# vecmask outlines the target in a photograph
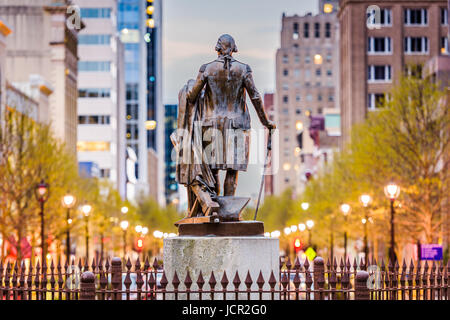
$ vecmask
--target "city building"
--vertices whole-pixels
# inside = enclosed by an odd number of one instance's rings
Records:
[[[178,105],[174,104],[169,105],[165,105],[165,159],[164,157],[165,165],[165,174],[164,178],[165,182],[165,196],[167,204],[172,203],[177,203],[179,200],[178,188],[178,184],[176,181],[176,159],[172,158],[174,149],[170,136],[177,128],[177,115]]]
[[[122,197],[126,197],[126,173],[125,114],[124,86],[123,61],[123,46],[117,34],[117,0],[77,0],[73,3],[79,6],[82,19],[85,25],[78,35],[78,140],[77,144],[78,160],[84,168],[86,163],[95,163],[98,168],[100,178],[108,179],[118,190]]]
[[[341,68],[340,87],[340,99],[342,122],[342,146],[350,141],[350,132],[353,125],[364,120],[368,112],[376,110],[381,100],[385,98],[392,86],[403,73],[412,66],[422,65],[429,59],[442,53],[448,54],[448,14],[447,1],[429,0],[399,0],[395,1],[341,0],[338,17],[340,22],[340,63]]]
[[[71,2],[67,0],[41,0],[37,1],[17,0],[2,0],[0,4],[0,15],[14,32],[6,40],[7,45],[6,68],[6,78],[13,83],[23,83],[28,81],[31,74],[39,75],[52,86],[53,92],[49,97],[49,112],[51,125],[56,137],[65,142],[69,150],[75,153],[77,140],[77,64],[78,60],[77,45],[77,34],[83,27],[82,21],[74,17],[74,24],[66,23],[68,18],[73,18],[69,13]]]
[[[319,1],[319,14],[315,15],[309,13],[303,16],[294,15],[290,16],[282,15],[281,45],[276,54],[276,94],[275,99],[276,121],[279,131],[278,170],[273,177],[273,194],[279,194],[287,188],[292,188],[295,194],[301,193],[306,183],[313,173],[319,172],[318,158],[326,158],[336,143],[339,133],[334,132],[334,138],[326,139],[322,136],[328,134],[325,128],[325,117],[329,114],[339,115],[339,111],[337,85],[339,77],[338,51],[339,45],[339,27],[337,17],[338,1]],[[314,135],[318,135],[322,137],[320,145],[317,138],[313,139]]]
[[[126,144],[133,149],[137,157],[135,175],[137,179],[137,193],[157,195],[157,200],[161,205],[164,201],[164,174],[157,175],[157,180],[153,181],[147,180],[155,175],[149,173],[149,166],[157,166],[157,172],[164,172],[164,108],[162,101],[162,6],[161,0],[118,0],[118,22],[117,27],[122,41],[125,47],[126,126]],[[149,148],[156,152],[156,161],[150,161],[148,158],[150,154]]]
[[[0,120],[3,116],[3,107],[5,104],[5,95],[3,94],[6,90],[5,67],[6,69],[6,38],[10,35],[12,31],[5,21],[0,19]]]

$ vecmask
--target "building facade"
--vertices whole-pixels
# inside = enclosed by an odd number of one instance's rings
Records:
[[[448,14],[447,1],[399,0],[394,1],[342,0],[338,16],[340,23],[340,63],[341,67],[340,88],[340,99],[342,118],[342,144],[350,142],[351,127],[355,124],[363,121],[368,112],[375,110],[399,77],[411,66],[423,65],[427,60],[442,53],[448,55]]]
[[[71,4],[69,0],[37,0],[32,2],[24,0],[1,0],[0,5],[0,15],[14,31],[7,39],[6,76],[9,81],[23,83],[29,81],[30,74],[37,74],[50,83],[54,91],[50,96],[49,114],[52,128],[56,137],[65,142],[70,152],[76,153],[77,133],[77,64],[78,60],[77,45],[77,34],[83,27],[81,20],[78,28],[68,26],[66,22],[69,16],[68,9]]]
[[[279,165],[278,172],[274,174],[273,192],[278,195],[287,188],[293,188],[295,194],[300,193],[308,179],[312,170],[316,170],[314,158],[321,154],[320,145],[315,144],[309,132],[312,116],[325,118],[327,111],[340,110],[336,101],[337,91],[337,82],[339,73],[338,58],[338,22],[337,17],[338,1],[320,1],[319,14],[315,15],[310,14],[289,16],[282,15],[281,45],[276,54],[276,96],[275,100],[277,129],[279,129]]]
[[[80,7],[80,11],[85,27],[78,35],[78,52],[79,56],[78,69],[78,140],[77,144],[78,160],[82,163],[95,163],[98,168],[100,178],[108,179],[119,191],[122,197],[126,198],[125,163],[125,117],[124,92],[119,91],[125,86],[120,82],[124,82],[122,57],[123,53],[122,45],[117,35],[117,0],[76,0],[75,4]]]
[[[155,176],[149,173],[149,166],[156,166],[156,171],[164,172],[164,161],[149,161],[149,148],[156,152],[157,159],[164,159],[164,109],[162,103],[162,58],[161,54],[162,46],[162,5],[160,0],[118,0],[118,22],[117,27],[125,49],[126,125],[126,144],[133,149],[137,157],[135,174],[137,179],[136,194],[156,194],[158,202],[162,203],[164,199],[164,175],[158,175],[157,181],[149,181],[149,176]]]
[[[178,105],[173,104],[171,105],[165,105],[165,159],[164,157],[165,165],[165,174],[164,178],[165,182],[165,196],[167,204],[172,203],[178,203],[179,199],[178,188],[178,184],[176,181],[176,159],[172,158],[174,149],[170,136],[177,128],[177,117]]]

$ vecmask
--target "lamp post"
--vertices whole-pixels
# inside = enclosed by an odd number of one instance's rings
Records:
[[[84,204],[82,207],[82,211],[86,219],[85,231],[86,249],[86,261],[89,261],[89,228],[88,230],[89,221],[88,221],[90,213],[92,209],[92,206],[88,204]]]
[[[126,243],[127,233],[127,229],[129,225],[128,221],[124,220],[125,221],[121,221],[120,226],[124,232],[123,237],[123,254],[125,260],[126,252]]]
[[[371,201],[371,196],[367,194],[362,194],[359,199],[365,209],[365,214],[363,220],[362,218],[362,222],[364,226],[364,245],[365,261],[366,267],[368,264],[368,258],[369,252],[368,243],[368,239],[367,224],[369,220],[368,213],[368,206]]]
[[[308,230],[308,243],[311,248],[312,246],[312,234],[311,229],[312,229],[314,225],[314,221],[312,220],[307,220],[306,222],[306,226]]]
[[[395,228],[394,221],[395,212],[394,205],[395,199],[399,196],[400,192],[400,187],[394,183],[392,182],[387,185],[386,185],[384,189],[385,195],[389,198],[390,202],[391,212],[390,222],[391,226],[391,236],[389,252],[389,257],[392,263],[396,262],[395,245]]]
[[[66,220],[67,224],[66,239],[66,260],[70,262],[70,253],[71,249],[70,238],[70,226],[72,222],[72,220],[70,214],[70,209],[75,205],[76,201],[76,197],[70,194],[66,194],[62,199],[62,204],[67,210]]]
[[[345,227],[344,234],[344,260],[346,260],[347,256],[347,230],[346,226],[347,222],[347,217],[351,210],[351,208],[349,204],[343,203],[340,207],[341,210],[344,215],[344,223]]]
[[[128,207],[124,206],[121,208],[122,215],[123,214],[125,214],[129,211]]]
[[[307,202],[303,202],[301,203],[301,207],[304,211],[308,210],[309,206],[309,203]]]
[[[40,204],[41,227],[41,263],[44,263],[46,255],[45,237],[44,212],[44,203],[48,200],[49,194],[49,186],[50,185],[46,184],[42,179],[40,183],[36,185],[35,190],[35,195],[37,200]],[[20,243],[21,239],[18,239],[19,243]]]

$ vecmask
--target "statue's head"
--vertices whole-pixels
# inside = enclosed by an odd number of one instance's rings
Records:
[[[228,34],[225,34],[220,36],[217,42],[215,49],[219,54],[228,55],[232,55],[233,52],[238,52],[237,47],[234,40],[232,36]]]

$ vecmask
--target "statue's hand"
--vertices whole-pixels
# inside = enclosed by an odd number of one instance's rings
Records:
[[[270,130],[272,129],[276,129],[276,126],[274,122],[268,120],[267,124],[265,124],[266,128]]]

